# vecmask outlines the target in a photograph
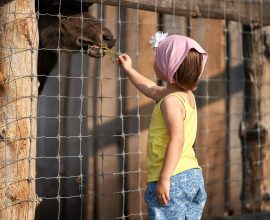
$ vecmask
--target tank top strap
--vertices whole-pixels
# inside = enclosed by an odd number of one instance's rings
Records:
[[[174,96],[178,98],[182,103],[184,107],[186,112],[188,111],[189,113],[190,111],[193,112],[196,108],[196,103],[194,107],[192,106],[191,105],[183,96],[177,93],[170,93],[161,100],[160,103],[161,104],[166,97],[170,96]],[[195,100],[194,94],[192,94],[192,95]]]
[[[171,93],[169,94],[163,98],[162,98],[160,102],[160,107],[162,103],[166,97],[173,96],[177,97],[181,102],[183,104],[185,111],[187,111],[186,102],[186,100],[179,94],[175,93]]]
[[[183,103],[183,105],[186,101],[184,97],[183,97],[179,94],[176,93],[172,93],[167,96],[174,96],[181,100]]]

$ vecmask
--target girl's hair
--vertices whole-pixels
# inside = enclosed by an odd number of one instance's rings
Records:
[[[181,64],[176,72],[173,77],[176,82],[177,85],[181,91],[193,90],[196,89],[196,84],[198,79],[201,74],[202,68],[202,54],[201,54],[194,49],[190,49],[189,53]]]

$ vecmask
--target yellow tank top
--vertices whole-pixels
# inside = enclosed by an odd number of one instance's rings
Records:
[[[167,127],[163,115],[161,111],[160,106],[162,102],[166,96],[155,105],[152,114],[151,121],[148,133],[147,146],[147,162],[148,182],[158,181],[163,162],[164,157],[166,150],[168,142],[168,136]],[[195,141],[197,129],[197,115],[196,104],[193,109],[188,102],[180,95],[175,93],[171,93],[170,95],[178,97],[183,104],[185,109],[184,128],[184,142],[183,149],[176,167],[173,173],[175,175],[186,170],[193,168],[200,168],[193,149],[193,145]]]

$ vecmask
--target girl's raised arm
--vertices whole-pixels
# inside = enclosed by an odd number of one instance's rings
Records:
[[[164,96],[166,89],[166,88],[162,86],[158,86],[156,83],[149,79],[145,77],[134,69],[132,66],[132,61],[130,57],[126,54],[121,54],[118,58],[117,60],[126,73],[126,74],[130,80],[135,86],[135,87],[145,95],[157,101],[161,100]]]

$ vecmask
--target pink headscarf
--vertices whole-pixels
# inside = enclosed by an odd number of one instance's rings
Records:
[[[207,58],[207,54],[199,44],[194,40],[188,37],[179,35],[170,35],[161,40],[158,45],[156,49],[156,64],[161,73],[164,74],[169,83],[175,83],[175,81],[173,77],[180,65],[183,61],[187,55],[189,51],[193,48],[197,51],[203,55],[202,64],[202,69],[201,74],[202,74]]]

